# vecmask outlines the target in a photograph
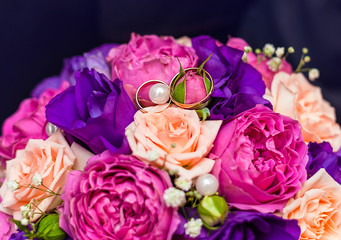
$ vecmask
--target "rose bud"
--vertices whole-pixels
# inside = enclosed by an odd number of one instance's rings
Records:
[[[174,90],[170,92],[172,96],[175,101],[184,104],[188,104],[203,103],[207,101],[207,95],[210,95],[212,88],[212,81],[211,77],[203,68],[206,62],[209,60],[210,56],[197,68],[193,68],[184,70],[179,60],[180,67],[180,71],[172,81],[174,84]],[[198,108],[198,105],[193,105],[193,109]],[[171,87],[172,89],[172,82]]]
[[[203,221],[205,226],[207,225],[210,227],[223,223],[229,211],[228,206],[224,198],[220,196],[214,195],[210,196],[205,196],[200,202],[200,203],[198,207],[198,213]]]

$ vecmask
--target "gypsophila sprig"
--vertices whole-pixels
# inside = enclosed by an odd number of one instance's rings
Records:
[[[168,207],[178,207],[183,206],[186,202],[186,197],[184,192],[176,188],[172,187],[166,189],[163,196],[165,202]]]
[[[283,47],[279,47],[275,50],[277,51],[275,52],[277,57],[280,58],[284,55],[285,51],[285,48]]]
[[[20,185],[15,181],[11,181],[7,182],[7,187],[12,191],[14,191],[20,188]]]
[[[36,186],[40,186],[42,184],[43,180],[42,176],[37,172],[36,172],[33,177],[32,180],[33,185]]]
[[[30,204],[27,204],[20,207],[20,209],[21,213],[23,217],[28,217],[30,215],[31,209],[32,209]]]
[[[272,57],[275,52],[275,48],[273,44],[271,44],[267,43],[263,48],[263,51],[265,55],[266,56],[270,58]]]
[[[175,186],[184,191],[189,191],[192,185],[192,181],[190,179],[182,178],[184,177],[179,177],[174,180]]]
[[[188,235],[193,238],[194,238],[200,235],[203,224],[202,220],[199,218],[197,219],[191,218],[188,222],[184,224],[185,230],[187,235]]]
[[[274,57],[272,58],[268,61],[267,62],[268,67],[271,71],[275,72],[279,70],[281,66],[282,62],[282,60],[278,57]]]
[[[319,70],[315,68],[311,68],[313,69],[310,69],[308,74],[309,78],[309,80],[313,81],[317,79],[318,77],[319,79],[320,74]]]

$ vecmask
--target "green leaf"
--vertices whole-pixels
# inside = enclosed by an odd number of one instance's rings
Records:
[[[12,219],[9,220],[11,221],[17,226],[19,230],[24,231],[26,233],[30,233],[30,231],[27,226],[22,225],[20,221]]]
[[[180,82],[180,83],[175,86],[172,97],[175,98],[173,99],[180,103],[184,103],[185,102],[186,88],[185,84],[186,78],[186,76],[183,81]]]
[[[207,72],[204,72],[203,77],[204,77],[204,81],[206,92],[206,93],[210,93],[209,92],[211,88],[211,81],[207,78],[206,73]]]
[[[207,59],[200,65],[196,72],[196,75],[200,75],[201,77],[201,73],[203,69],[203,68],[206,63],[210,58],[212,55],[213,54],[209,55]]]
[[[175,58],[179,60],[178,61],[180,66],[179,75],[183,76],[184,74],[185,76],[185,71],[182,66],[180,61],[179,58]]]
[[[210,111],[206,106],[205,108],[197,110],[196,111],[196,112],[200,119],[201,117],[202,121],[205,121],[210,115]]]
[[[59,226],[59,215],[57,214],[50,214],[43,218],[39,224],[38,230],[37,231],[37,235],[39,235],[39,237],[48,240],[62,240],[65,238],[66,234]]]

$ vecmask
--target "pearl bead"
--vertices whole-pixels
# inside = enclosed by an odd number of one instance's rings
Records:
[[[201,195],[206,196],[212,195],[216,193],[218,191],[219,185],[217,178],[214,175],[210,174],[205,174],[200,176],[199,176],[196,181],[196,189]]]
[[[149,91],[149,100],[156,104],[163,104],[168,102],[169,98],[169,87],[165,84],[161,83],[157,83],[152,86]]]
[[[49,136],[53,135],[54,133],[58,131],[59,128],[55,125],[49,122],[48,122],[45,129],[46,130],[46,134]]]

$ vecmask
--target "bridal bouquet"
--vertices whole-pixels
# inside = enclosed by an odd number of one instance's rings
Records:
[[[256,240],[341,239],[341,130],[335,119],[335,109],[322,97],[321,90],[310,82],[319,77],[318,69],[307,67],[310,60],[308,49],[303,48],[299,64],[295,70],[286,60],[288,55],[294,53],[294,48],[274,47],[271,43],[254,50],[242,39],[230,38],[226,44],[207,36],[175,39],[169,36],[161,37],[154,35],[141,36],[133,33],[128,44],[105,44],[82,55],[66,59],[60,75],[45,79],[33,90],[32,97],[23,101],[16,112],[3,123],[0,141],[0,239],[71,239],[78,240],[113,239],[117,240],[228,239],[235,240],[252,239]]]

